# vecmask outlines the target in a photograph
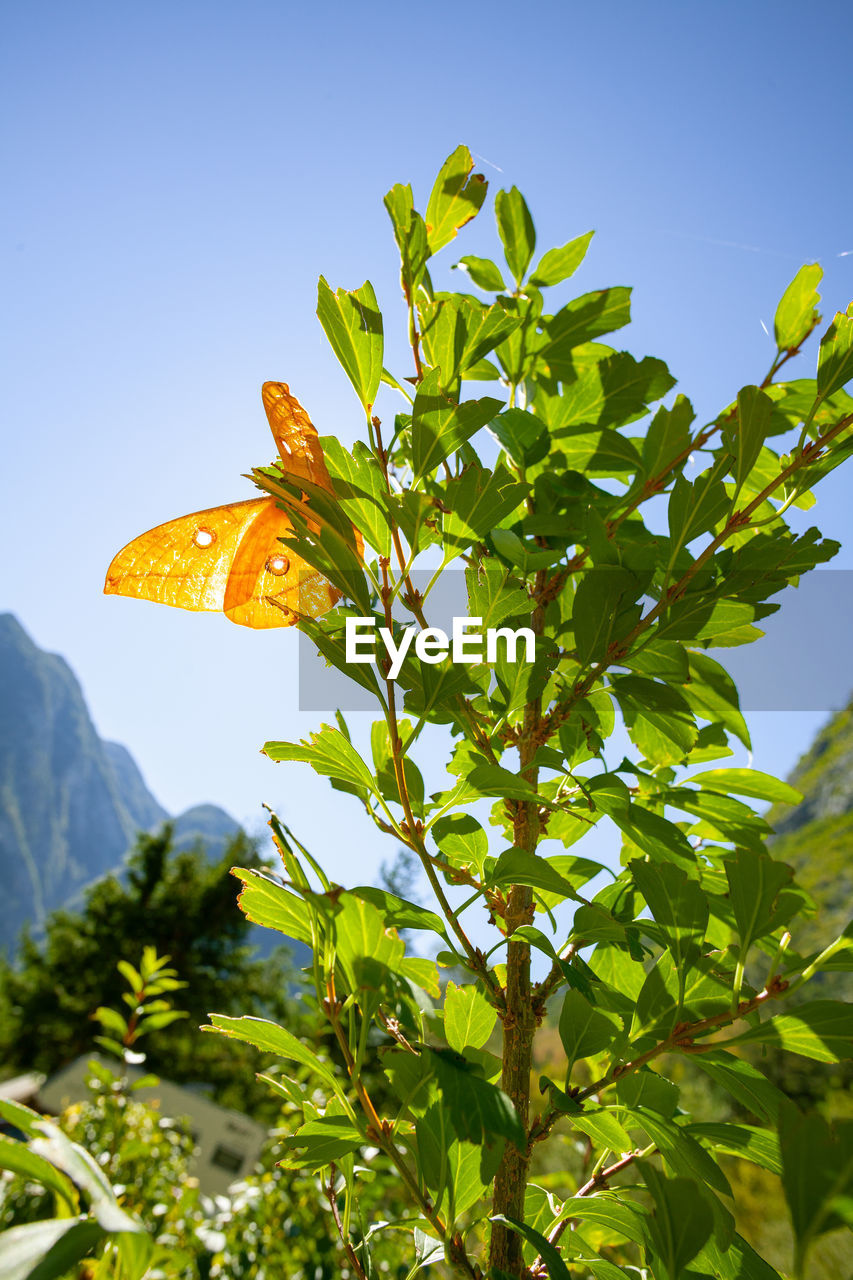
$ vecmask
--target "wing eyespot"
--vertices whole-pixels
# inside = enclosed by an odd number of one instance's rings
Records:
[[[194,532],[192,536],[192,540],[195,545],[200,548],[206,548],[211,546],[216,540],[216,532],[205,526],[199,526]]]
[[[266,570],[271,574],[275,576],[282,576],[286,574],[290,566],[290,563],[287,557],[279,553],[275,553],[267,558],[265,565]]]

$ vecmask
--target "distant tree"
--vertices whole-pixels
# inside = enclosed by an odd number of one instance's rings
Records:
[[[420,904],[420,888],[422,877],[422,868],[416,854],[410,849],[400,848],[392,860],[382,860],[379,871],[379,878],[381,886],[396,896]]]
[[[172,828],[167,824],[156,834],[140,834],[125,877],[109,876],[88,889],[81,911],[58,910],[49,917],[43,940],[36,941],[24,930],[16,964],[0,963],[0,1064],[5,1071],[33,1069],[50,1072],[96,1047],[93,1040],[99,1029],[91,1016],[96,1007],[120,1005],[122,981],[115,968],[119,958],[135,963],[146,944],[169,956],[171,965],[187,985],[181,1000],[190,1018],[152,1035],[147,1047],[150,1070],[178,1082],[200,1081],[211,1087],[218,1101],[244,1109],[269,1100],[269,1090],[246,1091],[246,1078],[257,1065],[257,1054],[198,1032],[211,1009],[246,1010],[247,1001],[254,1014],[287,1019],[295,1015],[291,993],[296,975],[290,955],[282,946],[266,959],[257,959],[250,938],[252,926],[236,906],[237,883],[228,871],[234,864],[256,868],[263,864],[254,843],[242,832],[231,840],[220,858],[211,862],[200,845],[190,851],[175,851]]]

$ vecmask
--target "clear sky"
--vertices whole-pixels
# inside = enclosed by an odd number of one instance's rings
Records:
[[[212,800],[257,829],[263,800],[279,808],[341,879],[370,870],[383,853],[351,802],[300,766],[274,766],[257,754],[264,739],[303,736],[321,717],[296,710],[296,634],[251,632],[215,615],[196,615],[101,594],[106,565],[124,542],[162,520],[254,493],[240,474],[273,456],[259,395],[264,379],[288,380],[322,431],[351,441],[361,429],[360,411],[315,319],[317,276],[351,288],[371,277],[390,328],[405,336],[393,242],[381,197],[394,181],[411,181],[422,204],[438,165],[460,141],[468,144],[494,189],[517,184],[530,202],[543,248],[596,228],[592,248],[572,291],[632,283],[635,323],[618,338],[635,353],[663,356],[700,412],[711,414],[769,367],[775,301],[803,261],[822,261],[825,321],[853,297],[850,59],[853,10],[832,0],[811,8],[778,0],[684,3],[370,3],[41,3],[5,8],[0,72],[6,188],[2,244],[6,296],[0,608],[12,610],[40,645],[65,656],[80,677],[99,732],[128,745],[155,794],[171,811]],[[757,767],[788,769],[824,716],[816,710],[752,715]],[[849,468],[827,480],[813,518],[847,548],[836,564],[853,569]],[[491,253],[495,239],[490,214],[441,255],[448,267],[461,253]],[[819,661],[828,635],[818,618],[802,640],[802,661]],[[813,373],[815,347],[791,373]],[[826,707],[846,701],[853,674]]]

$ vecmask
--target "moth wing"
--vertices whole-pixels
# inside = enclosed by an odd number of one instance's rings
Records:
[[[293,529],[288,516],[270,499],[261,500],[265,507],[242,538],[229,575],[223,607],[226,614],[234,623],[257,628],[296,624],[299,613],[317,617],[331,609],[341,594],[315,569],[279,540]]]
[[[333,489],[326,466],[318,433],[307,413],[285,383],[275,382],[265,382],[262,388],[263,403],[285,472],[289,477],[306,479],[331,493]]]
[[[117,554],[108,568],[104,592],[145,599],[195,611],[224,611],[233,622],[256,628],[288,626],[297,622],[297,611],[317,616],[330,608],[339,596],[323,577],[277,541],[292,529],[290,520],[271,498],[258,498],[205,510],[167,522],[137,537]]]

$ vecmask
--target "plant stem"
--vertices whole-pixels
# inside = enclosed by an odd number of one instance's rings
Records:
[[[349,1262],[359,1280],[367,1280],[366,1274],[356,1254],[342,1223],[338,1209],[335,1188],[337,1173],[336,1167],[333,1162],[329,1167],[329,1182],[323,1186],[340,1240]]]
[[[750,1000],[741,1002],[736,1009],[725,1011],[691,1023],[678,1024],[666,1039],[634,1060],[613,1066],[603,1077],[578,1092],[575,1096],[579,1103],[599,1092],[625,1075],[635,1071],[664,1052],[673,1051],[695,1052],[702,1050],[693,1044],[694,1038],[727,1026],[762,1007],[767,1001],[781,997],[789,992],[789,983],[775,977],[761,992]],[[712,1047],[721,1047],[716,1041]]]
[[[524,1130],[528,1134],[533,1040],[539,1020],[531,980],[529,943],[512,938],[516,928],[531,923],[533,915],[533,896],[530,887],[513,884],[509,889],[505,918],[508,941],[507,956],[506,1011],[503,1017],[502,1089],[512,1101]],[[521,1151],[507,1142],[496,1176],[492,1213],[524,1221],[524,1206],[530,1157],[530,1143]],[[524,1270],[521,1236],[504,1223],[495,1221],[492,1228],[490,1266],[514,1277],[521,1277]],[[522,731],[519,741],[520,776],[535,789],[538,783],[538,770],[532,763],[536,753],[542,720],[541,696],[526,703]],[[530,853],[535,853],[540,833],[538,804],[524,801],[517,804],[514,825],[514,845]],[[537,602],[531,618],[534,635],[541,636],[544,630],[544,606]],[[537,573],[536,589],[541,592],[544,581],[544,570]]]
[[[652,1143],[643,1149],[636,1149],[606,1168],[597,1167],[588,1181],[575,1194],[575,1199],[589,1196],[595,1191],[607,1187],[610,1178],[627,1168],[638,1159],[646,1157],[655,1150],[655,1144]],[[561,1220],[554,1229],[549,1238],[549,1244],[556,1245],[570,1224],[577,1219],[570,1215]],[[537,1275],[544,1264],[541,1254],[530,1268],[531,1274]]]

